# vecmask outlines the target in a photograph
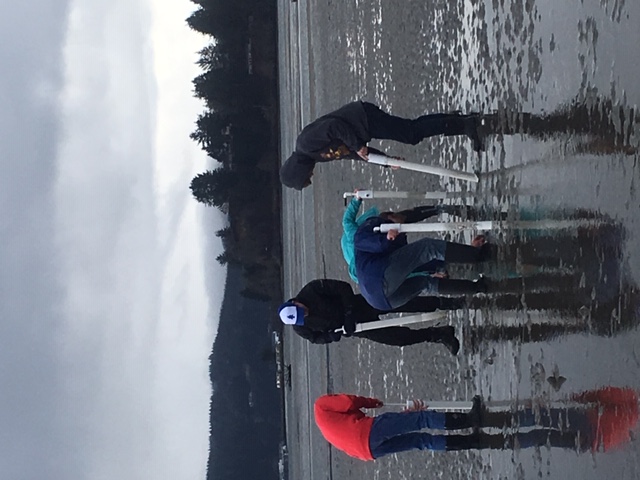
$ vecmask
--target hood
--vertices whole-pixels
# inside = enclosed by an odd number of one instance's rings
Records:
[[[310,177],[315,165],[315,161],[310,157],[295,152],[285,161],[280,170],[280,178],[282,185],[299,190],[303,189],[306,182]]]

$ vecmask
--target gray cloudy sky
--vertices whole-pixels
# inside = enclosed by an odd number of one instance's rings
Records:
[[[209,397],[208,358],[217,325],[224,270],[208,259],[205,267],[219,269],[221,289],[208,295],[204,287],[203,224],[224,223],[221,213],[205,209],[190,198],[188,186],[191,176],[207,168],[207,160],[188,136],[203,106],[192,98],[190,80],[197,74],[195,53],[207,40],[188,31],[184,20],[196,6],[187,0],[33,0],[26,2],[3,1],[0,23],[0,59],[4,69],[0,79],[0,221],[3,246],[0,255],[0,467],[2,479],[73,479],[204,478],[207,458]]]

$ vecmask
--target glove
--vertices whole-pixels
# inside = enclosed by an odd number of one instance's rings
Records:
[[[355,333],[356,327],[356,323],[352,317],[352,312],[351,308],[346,308],[343,321],[343,327],[345,331],[345,336],[350,336]]]

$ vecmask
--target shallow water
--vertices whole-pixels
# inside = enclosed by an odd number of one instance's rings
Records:
[[[640,137],[638,72],[640,68],[640,4],[621,0],[551,1],[390,2],[370,0],[344,2],[324,1],[280,2],[283,153],[288,153],[301,126],[319,115],[356,98],[366,98],[401,116],[452,110],[487,112],[487,151],[478,157],[464,138],[431,138],[414,147],[385,142],[382,147],[407,159],[480,172],[478,185],[350,162],[317,167],[312,190],[284,192],[285,291],[292,294],[313,277],[348,278],[339,245],[343,207],[342,193],[357,187],[422,192],[432,189],[467,192],[467,201],[475,207],[472,216],[479,219],[596,219],[598,227],[518,232],[506,226],[489,236],[498,246],[497,260],[483,267],[501,293],[475,299],[474,308],[449,317],[463,338],[463,349],[455,359],[438,344],[397,349],[349,339],[327,347],[309,345],[292,336],[286,336],[287,355],[293,370],[293,387],[287,398],[291,478],[539,478],[639,478],[639,446],[633,442],[614,452],[587,453],[551,448],[435,454],[417,451],[363,463],[329,449],[308,416],[312,399],[329,390],[370,395],[396,402],[414,396],[427,399],[469,399],[478,392],[488,399],[556,399],[609,385],[640,389],[640,360],[638,324],[640,261],[637,186]],[[411,207],[407,200],[375,202],[383,208]],[[557,392],[549,378],[566,377]],[[473,276],[480,270],[467,269],[458,274]],[[471,238],[454,234],[456,241]]]

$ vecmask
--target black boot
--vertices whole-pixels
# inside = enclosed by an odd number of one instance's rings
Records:
[[[441,211],[440,207],[434,206],[421,206],[406,210],[397,213],[404,216],[404,223],[416,223],[427,219],[437,215]]]
[[[443,134],[447,136],[462,135],[466,135],[473,141],[473,150],[477,152],[484,150],[484,145],[478,127],[481,123],[482,117],[476,114],[466,115],[461,115],[460,113],[444,114],[438,119],[441,124],[441,130]],[[426,116],[430,118],[422,117],[418,118],[422,121],[430,132],[434,131],[433,124],[434,120],[433,116]]]
[[[479,293],[486,293],[488,289],[484,277],[481,277],[478,281],[463,280],[443,279],[439,279],[438,284],[438,295],[446,295],[456,297],[456,296],[473,295]]]
[[[446,242],[445,258],[445,262],[450,263],[476,263],[480,261],[481,253],[481,249],[473,246],[450,242]]]
[[[473,144],[472,148],[476,152],[484,151],[485,149],[484,143],[478,128],[481,122],[481,117],[478,115],[470,115],[464,118],[464,133],[472,140]]]
[[[456,310],[460,309],[467,308],[467,301],[465,297],[439,297],[439,305],[438,310]]]
[[[478,395],[473,397],[471,410],[467,413],[445,413],[445,429],[450,430],[472,428],[477,433],[482,426],[483,421],[484,409],[482,398]]]
[[[457,355],[460,347],[460,341],[456,338],[454,327],[450,326],[443,327],[434,327],[428,328],[428,341],[434,343],[441,343],[449,350],[452,355]]]
[[[467,218],[475,216],[475,211],[474,207],[463,205],[441,205],[438,207],[440,210],[440,212],[445,213],[449,215],[456,216],[461,218],[465,217],[465,212]]]
[[[470,415],[466,413],[445,413],[445,430],[460,430],[474,427],[474,422]]]
[[[446,451],[458,451],[463,450],[478,449],[482,448],[481,442],[479,434],[475,433],[471,435],[446,435],[446,445],[445,447]]]

